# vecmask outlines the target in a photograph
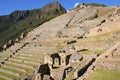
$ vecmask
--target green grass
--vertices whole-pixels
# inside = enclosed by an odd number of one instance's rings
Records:
[[[64,44],[63,44],[59,42],[58,41],[56,48],[56,50],[59,50],[63,48],[64,46]]]
[[[39,55],[36,55],[34,53],[33,54],[31,54],[32,56],[27,56],[30,55],[29,53],[21,53],[14,56],[28,57],[32,59],[32,58],[36,58],[37,59],[37,58],[40,59],[42,55],[40,54]],[[22,55],[22,54],[28,54],[28,55]],[[34,54],[34,55],[33,54]]]
[[[26,73],[20,71],[10,68],[0,67],[3,69],[10,71],[17,73],[18,73],[22,76],[20,77],[25,77]]]
[[[20,58],[16,56],[15,59],[17,59],[26,61],[30,61],[39,63],[43,62],[39,59],[38,60],[36,59],[37,60],[32,60],[31,58],[31,60],[24,57]]]
[[[100,54],[104,53],[104,50],[96,50],[95,52],[96,54]]]
[[[120,30],[116,30],[114,31],[113,31],[101,34],[93,36],[90,36],[86,38],[86,39],[90,40],[89,39],[91,40],[89,41],[78,42],[81,44],[90,43],[100,42],[109,41],[115,41],[120,39],[118,36],[114,36],[114,39],[113,36],[110,35],[116,35],[116,33],[119,33],[120,35]],[[111,38],[109,38],[106,40],[105,41],[106,37],[108,37],[111,36]],[[92,38],[93,40],[91,41]],[[94,39],[95,39],[96,40],[94,40]]]
[[[19,80],[20,79],[16,76],[9,74],[2,72],[0,72],[0,75],[5,76],[11,78],[15,80]]]
[[[32,73],[33,71],[34,70],[21,66],[23,67],[12,64],[5,63],[5,65],[12,66],[23,69],[27,71],[27,73]]]
[[[29,63],[31,64],[28,63],[20,62],[12,60],[8,60],[11,62],[18,63],[19,64],[23,64],[35,67],[38,65],[33,64]]]
[[[5,80],[7,79],[1,78],[0,79],[1,80]]]
[[[120,71],[116,71],[108,70],[97,70],[86,80],[120,80]]]
[[[64,80],[72,80],[72,78],[67,78]]]

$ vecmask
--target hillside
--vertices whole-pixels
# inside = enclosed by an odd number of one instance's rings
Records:
[[[82,4],[77,7],[71,10],[67,13],[61,15],[53,19],[48,21],[29,32],[28,33],[26,37],[25,37],[20,41],[19,41],[7,49],[1,52],[0,53],[0,79],[3,80],[57,80],[119,80],[120,78],[120,25],[120,7],[116,6],[98,6],[98,4],[91,5],[89,5]],[[46,9],[42,9],[45,10],[46,12]]]
[[[16,40],[14,39],[19,38],[22,33],[26,34],[30,31],[42,24],[47,21],[51,20],[51,19],[56,17],[64,13],[66,13],[66,10],[57,2],[53,2],[51,3],[50,3],[40,9],[29,10],[19,11],[19,10],[12,13],[10,15],[0,16],[0,45],[3,46],[3,44],[7,43],[10,40]]]

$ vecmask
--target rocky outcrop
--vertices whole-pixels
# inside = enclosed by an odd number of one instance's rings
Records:
[[[48,4],[42,8],[41,9],[42,12],[46,12],[55,10],[55,8],[57,12],[59,12],[63,11],[63,13],[67,11],[64,9],[66,8],[62,7],[62,5],[57,2],[52,2],[54,3],[50,3]]]

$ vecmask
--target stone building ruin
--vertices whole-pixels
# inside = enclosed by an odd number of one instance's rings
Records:
[[[36,74],[35,80],[53,80],[51,76],[50,77],[51,73],[50,71],[51,71],[50,65],[49,67],[49,64],[43,64],[41,65],[40,66]]]
[[[45,63],[52,64],[52,68],[56,67],[54,66],[59,66],[60,65],[65,66],[67,64],[66,59],[67,61],[66,53],[56,53],[49,55],[45,55],[44,62]]]
[[[73,54],[70,56],[69,62],[71,63],[76,62],[78,62],[83,59],[83,56],[79,53],[78,52]]]

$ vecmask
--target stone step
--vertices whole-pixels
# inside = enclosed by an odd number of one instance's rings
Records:
[[[19,77],[19,74],[14,72],[3,69],[0,68],[0,72],[3,72],[14,76]]]
[[[5,76],[0,75],[0,80],[14,80],[11,78],[9,78]]]
[[[6,61],[5,64],[9,64],[18,66],[23,67],[34,70],[35,69],[31,66],[24,64],[17,63],[8,61]]]
[[[3,65],[0,67],[11,69],[13,69],[20,72],[25,73],[26,73],[26,70],[19,68],[13,66]]]
[[[23,60],[20,59],[10,58],[9,61],[13,61],[23,63],[31,65],[39,65],[41,64],[36,62]]]

